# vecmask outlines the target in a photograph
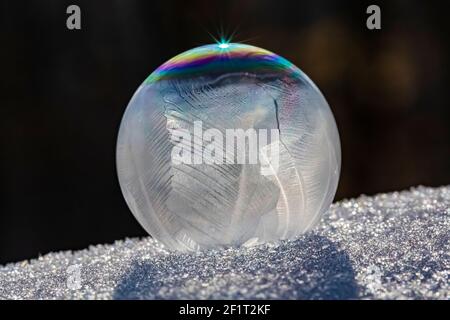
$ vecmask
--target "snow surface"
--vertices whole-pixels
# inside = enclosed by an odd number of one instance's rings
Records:
[[[406,191],[342,201],[333,205],[317,227],[312,231],[294,240],[251,247],[229,248],[185,254],[169,251],[152,238],[128,239],[109,245],[97,245],[81,251],[51,253],[34,260],[21,262],[0,267],[0,298],[5,299],[450,299],[450,293],[450,231],[450,186],[435,189],[419,187]]]

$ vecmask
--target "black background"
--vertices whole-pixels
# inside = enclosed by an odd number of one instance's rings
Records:
[[[138,86],[155,68],[176,54],[196,46],[213,42],[210,34],[218,36],[221,29],[227,36],[236,31],[234,40],[262,47],[284,56],[305,71],[324,93],[333,111],[340,131],[343,157],[341,177],[336,199],[403,189],[417,185],[439,186],[450,182],[449,39],[448,13],[442,1],[393,1],[385,2],[302,0],[143,1],[124,0],[58,1],[1,1],[0,48],[1,94],[0,99],[0,264],[29,258],[54,250],[83,248],[87,246],[145,234],[128,209],[121,195],[115,169],[115,146],[118,128],[127,103]],[[380,5],[382,13],[382,30],[369,31],[366,27],[366,7],[372,3]],[[82,29],[73,31],[66,29],[66,9],[71,3],[81,6]]]

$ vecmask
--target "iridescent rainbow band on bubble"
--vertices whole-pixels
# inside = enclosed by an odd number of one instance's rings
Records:
[[[147,78],[144,83],[149,84],[161,80],[179,78],[200,76],[204,74],[219,74],[227,72],[237,72],[241,71],[248,72],[254,71],[271,73],[284,72],[294,76],[301,74],[300,70],[287,60],[267,50],[252,46],[241,44],[231,43],[226,45],[217,44],[207,45],[190,50],[180,54],[171,59],[162,65]]]

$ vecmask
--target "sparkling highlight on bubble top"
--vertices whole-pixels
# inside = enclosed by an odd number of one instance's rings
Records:
[[[302,73],[297,67],[287,60],[267,50],[248,45],[236,43],[217,43],[203,46],[189,50],[178,55],[163,64],[157,69],[146,79],[145,83],[149,84],[161,80],[177,78],[201,76],[203,74],[218,74],[226,72],[255,71],[260,72],[275,73],[284,72],[294,77],[300,77]]]

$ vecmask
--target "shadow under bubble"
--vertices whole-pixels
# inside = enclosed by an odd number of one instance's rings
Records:
[[[145,260],[135,260],[116,287],[113,298],[118,299],[354,299],[358,297],[358,286],[355,280],[355,273],[348,254],[327,238],[310,233],[293,241],[283,242],[275,246],[260,246],[244,249],[212,250],[191,254],[174,253]]]

